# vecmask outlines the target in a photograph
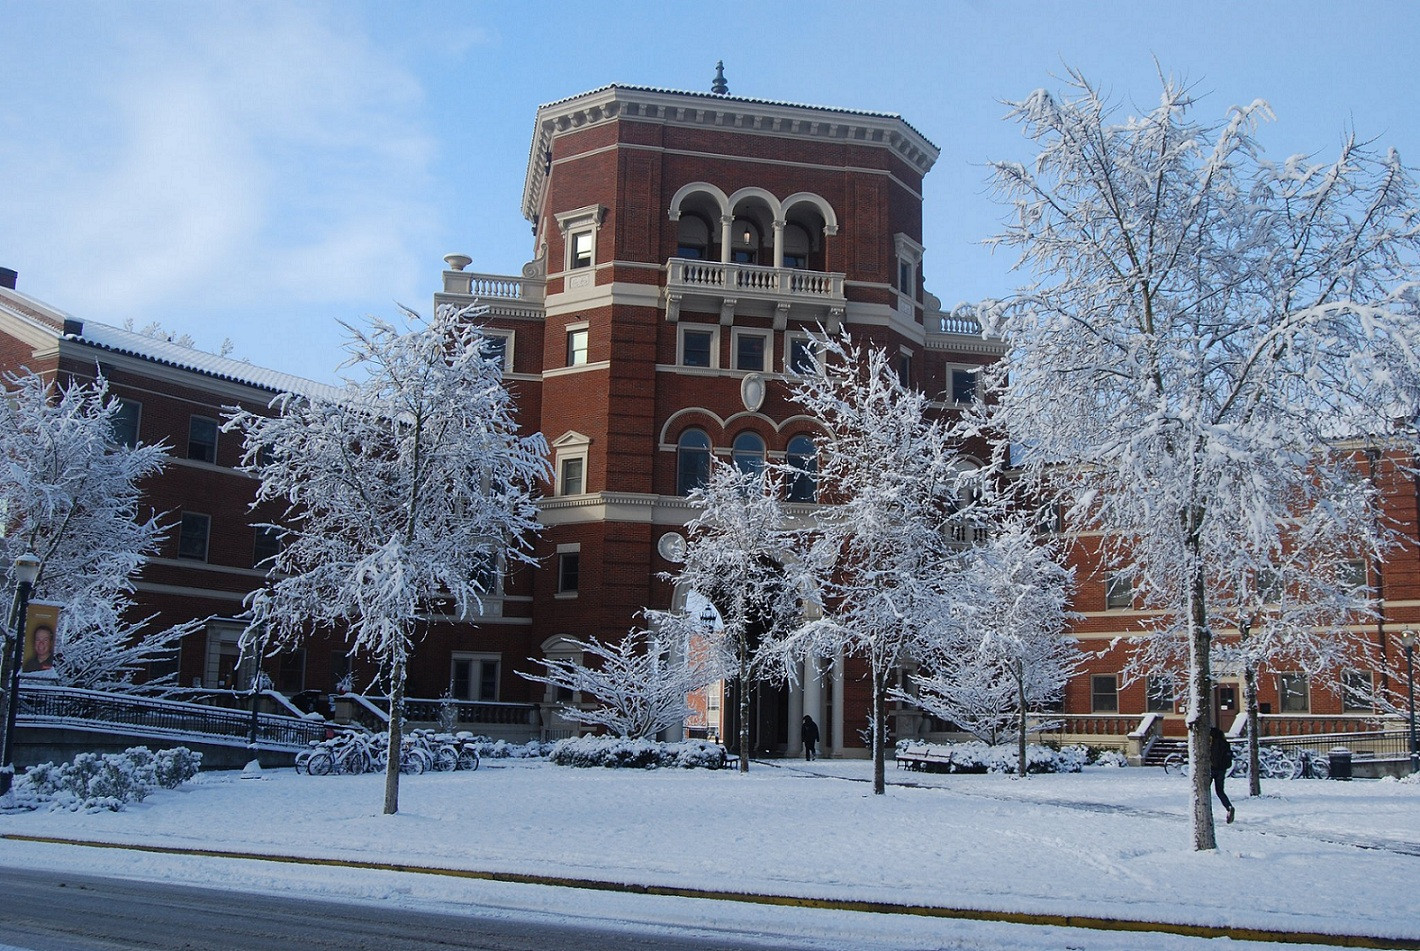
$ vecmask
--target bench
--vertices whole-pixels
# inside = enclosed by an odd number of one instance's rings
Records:
[[[898,768],[926,772],[945,773],[951,771],[952,761],[950,753],[933,752],[928,746],[908,746],[897,752],[896,757]]]

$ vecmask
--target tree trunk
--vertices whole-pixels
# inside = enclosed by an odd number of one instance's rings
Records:
[[[874,672],[873,677],[872,717],[871,721],[873,768],[873,793],[880,795],[885,793],[885,754],[884,749],[885,727],[885,691],[883,681],[887,674]]]
[[[1024,778],[1028,775],[1027,762],[1027,711],[1023,672],[1018,666],[1016,680],[1018,691],[1018,776]]]
[[[385,779],[384,815],[397,814],[402,744],[406,667],[406,660],[401,656],[392,664],[391,673],[390,716],[388,730],[389,750]]]
[[[1217,848],[1211,802],[1211,693],[1212,683],[1210,659],[1211,641],[1206,609],[1206,593],[1198,534],[1201,526],[1202,511],[1194,506],[1189,512],[1189,531],[1187,542],[1190,563],[1189,594],[1189,633],[1190,695],[1187,716],[1190,761],[1192,766],[1191,801],[1194,850],[1212,850]]]
[[[1257,670],[1255,665],[1249,663],[1244,666],[1244,699],[1246,707],[1247,726],[1249,738],[1248,745],[1249,771],[1249,796],[1261,796],[1259,751],[1260,745],[1260,721],[1257,694]]]
[[[739,674],[738,694],[739,722],[739,771],[746,774],[749,770],[749,763],[751,751],[750,740],[750,721],[751,695],[749,689],[749,679],[747,665],[742,663]]]

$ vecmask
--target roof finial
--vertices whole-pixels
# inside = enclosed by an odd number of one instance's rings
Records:
[[[716,72],[712,85],[712,93],[716,95],[728,95],[729,89],[724,73],[723,61],[717,61]]]

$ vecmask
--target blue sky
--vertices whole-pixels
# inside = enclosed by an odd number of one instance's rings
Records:
[[[1334,153],[1348,126],[1420,165],[1420,124],[1413,42],[1420,33],[1420,4],[1396,2],[950,2],[616,3],[353,2],[209,3],[0,0],[0,265],[17,269],[21,290],[74,314],[115,324],[157,322],[211,350],[230,337],[236,357],[318,379],[330,379],[340,356],[340,321],[394,315],[396,300],[426,311],[448,251],[469,253],[478,272],[517,273],[532,252],[530,228],[518,210],[536,106],[613,82],[707,92],[717,59],[724,59],[732,95],[899,113],[943,151],[926,184],[926,285],[947,304],[1006,292],[1020,280],[1009,257],[980,247],[1003,218],[986,184],[987,159],[1026,159],[1032,154],[1000,102],[1048,86],[1071,65],[1121,100],[1145,107],[1158,97],[1157,64],[1205,92],[1200,118],[1221,118],[1230,104],[1267,98],[1279,118],[1260,132],[1270,156]]]

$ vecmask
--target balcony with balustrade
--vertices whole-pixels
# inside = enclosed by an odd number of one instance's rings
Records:
[[[450,268],[443,272],[443,291],[435,295],[435,306],[446,304],[465,306],[476,303],[488,308],[489,319],[505,318],[541,320],[544,316],[545,280],[542,274],[540,261],[532,262],[524,268],[522,277],[464,271],[470,259],[463,255],[449,255],[444,257]]]
[[[673,258],[667,262],[667,320],[676,321],[683,306],[719,310],[721,324],[730,325],[736,312],[761,316],[773,316],[775,329],[784,330],[790,318],[808,322],[822,322],[831,328],[842,321],[846,301],[844,291],[845,274],[836,272],[817,272],[794,268]]]

